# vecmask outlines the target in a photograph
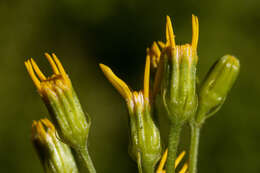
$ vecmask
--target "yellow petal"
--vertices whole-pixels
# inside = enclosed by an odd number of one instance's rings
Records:
[[[49,129],[47,130],[52,130],[54,133],[55,129],[55,128],[53,124],[46,118],[40,120],[43,125],[44,123],[44,127],[45,126]]]
[[[70,86],[71,84],[70,80],[65,70],[62,65],[62,64],[58,58],[53,52],[52,55],[52,56],[54,60],[57,65],[58,69],[66,83]]]
[[[198,17],[194,15],[192,15],[192,44],[191,44],[194,50],[198,49],[197,48],[199,36],[199,24]]]
[[[35,74],[30,61],[28,60],[24,62],[25,64],[25,66],[29,74],[35,85],[39,92],[41,89],[41,83]]]
[[[166,41],[167,45],[172,46],[170,47],[175,48],[175,38],[174,34],[171,20],[169,16],[167,16],[166,21]]]
[[[167,46],[166,45],[164,42],[160,41],[158,41],[158,45],[163,49]]]
[[[99,64],[101,69],[102,70],[104,74],[111,83],[117,90],[121,95],[122,97],[128,101],[132,99],[132,94],[129,88],[126,83],[116,76],[109,67],[103,64]]]
[[[185,163],[181,170],[180,169],[179,173],[186,173],[186,172],[188,168],[188,164],[186,163]]]
[[[145,102],[148,102],[149,100],[149,87],[150,71],[150,56],[148,55],[147,54],[145,67],[144,78],[144,96]]]
[[[156,171],[156,173],[164,173],[167,171],[163,170],[163,169],[167,160],[168,149],[166,149],[162,157],[158,167]],[[177,166],[178,166],[185,155],[187,153],[184,151],[180,154],[179,155],[175,161],[175,168],[177,168]],[[181,171],[185,171],[183,172],[179,172],[181,173],[185,173],[185,172],[187,169],[188,165],[186,164],[182,167]]]
[[[175,161],[175,169],[177,167],[185,155],[187,153],[184,151],[180,154],[179,155]]]
[[[167,159],[168,149],[166,149],[162,157],[158,167],[156,173],[162,173],[163,171],[163,169]]]
[[[151,48],[153,52],[156,56],[158,58],[159,57],[160,59],[161,52],[156,42],[153,42],[152,47],[153,48]]]
[[[53,70],[54,74],[60,74],[59,70],[58,70],[57,66],[50,55],[47,53],[45,53],[45,56],[50,64]]]
[[[46,77],[45,76],[41,71],[35,61],[31,58],[30,60],[33,68],[35,72],[40,79],[40,80],[44,81],[42,80],[46,80]]]

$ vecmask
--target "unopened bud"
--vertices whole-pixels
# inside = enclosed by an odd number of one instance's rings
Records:
[[[38,121],[34,121],[32,125],[32,140],[39,157],[43,165],[45,172],[56,173],[78,173],[78,170],[73,156],[69,147],[58,139],[58,135],[52,123],[47,119],[42,119],[37,122]]]
[[[72,86],[71,80],[69,78],[60,62],[54,53],[52,58],[49,54],[45,54],[48,60],[52,67],[54,74],[50,77],[45,77],[36,64],[33,59],[31,59],[25,62],[25,65],[42,98],[46,105],[56,127],[62,140],[69,145],[75,149],[83,148],[87,147],[86,146],[90,125],[90,118],[85,116],[80,103],[76,94]]]
[[[197,53],[198,31],[198,22],[197,17],[193,16],[193,36],[191,44],[179,45],[175,45],[174,35],[170,19],[171,18],[167,17],[166,32],[166,39],[167,41],[165,45],[163,45],[163,52],[160,63],[164,64],[163,65],[163,72],[159,71],[162,77],[162,85],[161,87],[164,104],[168,113],[168,116],[171,122],[182,123],[186,121],[195,114],[197,107],[196,82],[196,71],[198,59]]]
[[[214,114],[220,109],[224,102],[229,92],[237,78],[238,74],[239,74],[240,66],[239,60],[233,56],[229,55],[226,55],[220,59],[216,62],[208,73],[200,89],[199,94],[199,104],[198,111],[196,119],[197,124],[202,124],[206,118],[210,117]]]

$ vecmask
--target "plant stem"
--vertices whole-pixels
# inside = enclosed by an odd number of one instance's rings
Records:
[[[88,149],[87,148],[84,148],[76,150],[76,152],[79,158],[80,165],[80,167],[81,165],[84,170],[84,172],[95,173],[96,173],[96,171],[94,167],[93,163],[90,156],[88,152]]]
[[[176,159],[177,151],[181,130],[182,125],[180,124],[174,124],[172,123],[170,127],[169,135],[168,140],[168,155],[166,165],[166,172],[169,173],[175,173],[175,164],[174,164]]]
[[[190,123],[191,135],[190,151],[189,156],[189,173],[197,173],[197,165],[198,153],[199,145],[200,129],[201,127],[193,123]]]

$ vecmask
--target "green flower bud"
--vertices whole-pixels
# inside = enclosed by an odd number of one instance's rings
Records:
[[[146,62],[144,80],[144,90],[138,92],[136,91],[132,92],[129,88],[125,82],[124,82],[115,75],[110,68],[102,64],[100,66],[105,75],[112,84],[125,99],[128,107],[130,119],[129,123],[130,125],[130,137],[129,152],[133,159],[138,163],[139,171],[145,173],[150,172],[154,172],[155,166],[159,160],[161,156],[162,149],[159,129],[157,127],[154,121],[152,116],[152,112],[149,99],[150,95],[149,90],[150,64],[150,57],[151,56],[147,55]]]
[[[34,121],[32,125],[32,140],[36,150],[44,168],[45,172],[52,173],[78,173],[78,170],[74,159],[70,149],[69,147],[58,139],[58,135],[52,123],[47,119],[42,119],[39,121]]]
[[[144,96],[142,92],[133,92],[133,107],[129,108],[131,133],[130,136],[131,138],[129,148],[129,152],[132,157],[137,161],[141,158],[143,169],[148,172],[149,168],[154,168],[161,156],[162,149],[159,129],[157,127],[152,117],[152,111],[149,104],[144,102]]]
[[[198,33],[198,21],[197,17],[193,16],[193,36],[191,44],[179,45],[175,45],[174,35],[171,22],[169,17],[167,17],[166,32],[166,37],[167,41],[163,48],[160,63],[158,68],[158,72],[162,79],[162,85],[161,87],[162,91],[162,95],[165,107],[168,113],[168,117],[172,123],[183,123],[193,116],[195,114],[197,107],[196,82],[196,71],[198,59],[197,53]]]
[[[90,120],[88,116],[86,117],[81,107],[80,103],[76,94],[72,86],[72,84],[69,78],[57,57],[53,53],[53,59],[49,54],[45,54],[48,60],[52,67],[54,74],[50,77],[46,78],[43,73],[42,73],[33,59],[28,60],[25,64],[28,71],[31,77],[37,88],[39,93],[44,101],[53,120],[61,139],[66,143],[75,149],[85,148],[86,146],[90,125]],[[38,77],[37,79],[36,74]]]
[[[214,114],[220,109],[224,102],[238,75],[239,74],[240,66],[239,60],[233,56],[229,55],[225,55],[225,56],[218,60],[211,69],[208,73],[200,89],[199,94],[199,105],[197,114],[196,121],[198,124],[202,124],[205,120]]]

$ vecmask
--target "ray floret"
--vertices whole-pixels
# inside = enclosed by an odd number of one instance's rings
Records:
[[[171,20],[169,16],[167,16],[166,19],[166,44],[171,47],[174,48],[175,48],[176,44],[175,43],[175,37],[173,29]]]
[[[104,74],[113,86],[114,86],[124,99],[129,100],[133,99],[132,98],[132,93],[128,86],[124,81],[117,77],[109,67],[103,64],[99,64],[101,69],[102,70]]]
[[[150,73],[150,57],[148,56],[147,55],[145,67],[144,78],[144,89],[143,93],[144,91],[144,96],[145,102],[148,102],[149,100],[149,87],[150,83],[149,85]]]
[[[151,63],[153,68],[157,68],[160,60],[161,52],[159,47],[156,42],[153,42],[152,46],[150,47],[152,48],[147,48],[147,56],[149,56],[151,60]]]
[[[136,101],[134,100],[139,100],[141,99],[136,99],[133,97],[139,98],[139,92],[133,91],[131,91],[127,84],[124,81],[114,74],[112,70],[107,66],[103,64],[99,64],[100,67],[104,74],[110,82],[120,94],[127,102]],[[150,66],[150,56],[146,56],[146,61],[144,75],[144,87],[142,92],[141,92],[145,102],[147,103],[149,100],[149,92]],[[135,94],[134,96],[134,93],[138,93],[138,94]],[[136,96],[138,95],[138,97]]]
[[[167,16],[166,19],[166,43],[159,41],[158,42],[159,46],[163,49],[167,48],[165,47],[175,48],[177,46],[175,42],[175,37],[173,29],[171,20],[169,16]],[[192,40],[190,44],[189,45],[194,49],[192,50],[197,50],[199,35],[199,24],[198,17],[194,15],[192,15]]]
[[[199,36],[199,24],[198,17],[194,15],[192,15],[192,42],[191,44],[193,49],[196,50],[197,48]]]

